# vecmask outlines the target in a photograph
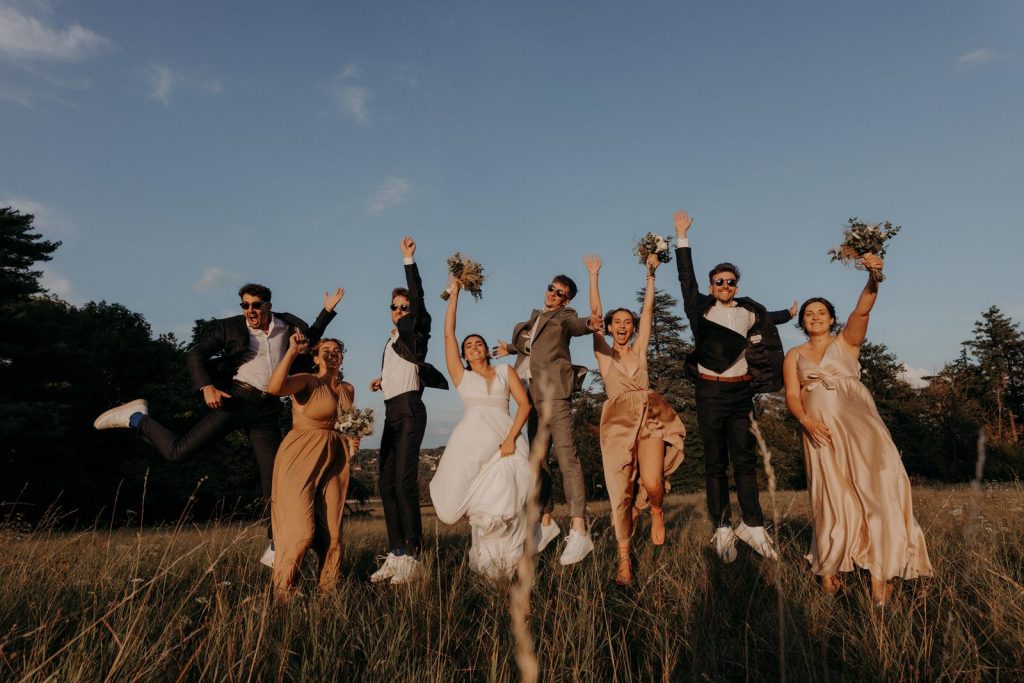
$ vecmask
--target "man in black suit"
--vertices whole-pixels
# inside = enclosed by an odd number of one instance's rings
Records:
[[[370,391],[382,391],[385,399],[385,417],[379,453],[380,489],[390,548],[384,562],[370,577],[373,583],[388,580],[394,584],[408,583],[419,574],[422,566],[418,559],[421,543],[422,526],[419,499],[418,475],[420,446],[425,432],[427,417],[421,394],[426,387],[448,390],[448,383],[444,376],[425,360],[430,336],[431,318],[425,307],[422,283],[414,258],[416,243],[407,235],[401,242],[407,287],[393,289],[390,307],[393,328],[383,350],[381,376],[370,383]]]
[[[334,309],[345,293],[340,287],[332,296],[324,292],[324,307],[312,327],[293,314],[272,312],[271,290],[263,285],[249,283],[238,290],[243,314],[214,321],[188,352],[186,362],[194,389],[201,392],[210,411],[183,435],[178,436],[148,415],[148,403],[144,398],[110,409],[99,416],[93,424],[96,429],[134,427],[163,457],[172,462],[182,461],[204,450],[237,429],[245,429],[255,454],[264,498],[270,500],[274,459],[281,440],[279,416],[283,402],[265,392],[271,374],[287,350],[289,337],[296,331],[302,332],[312,344],[319,339],[334,316]],[[273,542],[260,560],[272,566]]]
[[[756,451],[750,424],[754,394],[780,390],[782,383],[783,350],[776,326],[791,319],[796,311],[796,301],[791,309],[769,312],[760,303],[745,297],[736,297],[740,276],[739,268],[730,263],[717,264],[709,273],[709,295],[699,292],[687,235],[693,221],[684,210],[674,214],[677,239],[677,267],[685,309],[695,341],[694,352],[687,358],[687,371],[696,381],[696,405],[698,424],[704,445],[707,504],[715,532],[712,542],[719,557],[725,562],[732,562],[736,556],[735,542],[738,537],[765,557],[777,560],[777,554],[765,529],[756,476]],[[734,531],[731,524],[727,468],[730,460],[743,520]]]

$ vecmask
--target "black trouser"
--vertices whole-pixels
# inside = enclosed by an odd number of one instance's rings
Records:
[[[263,499],[270,501],[274,461],[281,439],[279,416],[282,404],[277,397],[263,397],[236,386],[231,386],[232,397],[224,400],[220,408],[211,409],[202,419],[180,437],[149,416],[143,417],[138,426],[141,435],[168,461],[177,462],[187,459],[211,446],[237,429],[246,429],[258,465]]]
[[[753,408],[753,394],[749,382],[718,382],[700,379],[696,389],[696,407],[698,423],[704,445],[707,502],[709,515],[714,527],[730,525],[730,509],[727,467],[731,460],[737,497],[744,522],[749,526],[763,526],[764,520],[759,500],[756,472],[756,454],[753,435],[750,431],[750,414]]]
[[[426,410],[421,398],[421,391],[410,391],[385,401],[385,419],[381,440],[379,457],[380,477],[379,484],[389,541],[391,551],[401,550],[408,554],[417,555],[420,551],[422,527],[419,499],[418,472],[420,447],[424,436],[427,419]]]

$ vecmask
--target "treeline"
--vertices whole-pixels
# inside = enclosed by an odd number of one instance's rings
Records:
[[[46,240],[33,229],[33,215],[0,207],[0,453],[4,475],[0,481],[0,523],[38,519],[48,512],[78,524],[175,520],[186,510],[197,520],[215,514],[249,516],[261,514],[260,486],[245,435],[237,432],[198,460],[172,465],[161,460],[129,430],[94,431],[91,424],[99,409],[141,396],[150,398],[156,417],[176,430],[194,423],[205,408],[191,391],[183,360],[189,344],[169,334],[156,336],[143,316],[115,303],[93,302],[77,307],[43,290],[37,265],[49,260],[61,243]],[[984,312],[958,358],[947,364],[924,388],[914,388],[902,380],[903,364],[882,344],[867,343],[862,351],[863,379],[874,395],[912,476],[946,482],[963,482],[973,477],[979,429],[988,437],[985,478],[1014,478],[1024,472],[1024,454],[1020,434],[1024,410],[1024,339],[1018,325],[994,307]],[[648,367],[652,385],[675,407],[688,427],[686,462],[671,480],[675,491],[703,489],[703,454],[695,419],[693,385],[685,378],[683,359],[691,347],[676,298],[658,291]],[[781,394],[761,397],[757,416],[773,454],[780,486],[797,489],[805,485],[799,427],[787,414]],[[604,394],[598,375],[574,405],[576,437],[591,497],[603,497],[603,479],[597,430]],[[375,496],[375,453],[365,453],[367,466],[356,476],[355,491]],[[192,331],[194,340],[208,321],[199,320]],[[288,429],[289,412],[284,410],[282,428]]]

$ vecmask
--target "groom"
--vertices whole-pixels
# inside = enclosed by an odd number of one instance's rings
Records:
[[[565,274],[555,276],[547,287],[542,309],[533,309],[529,319],[516,325],[510,342],[499,341],[493,352],[494,357],[517,354],[515,369],[527,387],[532,408],[527,431],[532,446],[537,433],[537,421],[542,414],[548,414],[551,443],[561,471],[566,498],[570,508],[571,527],[559,564],[568,565],[581,561],[595,548],[585,524],[585,488],[581,464],[575,450],[570,402],[575,377],[569,347],[571,338],[591,334],[595,323],[588,318],[580,317],[568,305],[577,293],[577,285]],[[544,468],[541,473],[540,498],[543,514],[538,552],[559,534],[559,527],[551,518],[553,507],[550,474]]]
[[[273,371],[287,351],[289,337],[296,331],[305,335],[311,344],[319,340],[335,315],[334,309],[345,294],[340,287],[332,296],[325,292],[323,308],[312,327],[293,314],[272,312],[271,289],[259,284],[248,283],[239,290],[241,315],[212,321],[203,335],[187,352],[186,363],[194,390],[201,393],[209,412],[183,435],[177,435],[148,415],[148,401],[140,399],[113,408],[100,415],[93,424],[96,429],[133,428],[169,462],[183,461],[203,451],[236,430],[243,429],[247,432],[258,466],[263,498],[270,500],[274,461],[281,438],[279,416],[282,406],[281,400],[266,393],[267,384]],[[273,540],[261,558],[261,563],[273,567]],[[304,360],[308,368],[296,365],[295,372],[313,369],[308,355]]]
[[[676,258],[685,311],[694,336],[694,350],[687,359],[687,372],[696,379],[696,407],[698,423],[704,445],[707,505],[715,531],[712,542],[719,557],[728,564],[736,558],[736,538],[741,539],[764,557],[779,559],[765,528],[756,478],[756,454],[750,421],[755,393],[775,392],[782,387],[783,350],[776,325],[789,321],[796,312],[796,301],[791,309],[770,312],[754,300],[736,296],[740,278],[739,268],[730,263],[717,264],[709,273],[709,295],[699,292],[687,236],[693,221],[685,210],[674,213],[677,238]],[[727,466],[731,460],[736,491],[743,520],[734,531],[731,524]]]
[[[425,360],[430,336],[431,318],[425,307],[422,283],[414,258],[416,243],[407,235],[401,243],[407,287],[394,289],[391,296],[390,313],[393,328],[383,350],[381,376],[370,383],[370,391],[382,391],[385,401],[385,417],[379,453],[380,487],[390,550],[383,563],[369,578],[374,583],[389,579],[392,584],[410,583],[421,571],[422,566],[418,559],[422,532],[418,478],[420,448],[428,419],[421,395],[425,387],[448,390],[448,383],[444,376]]]

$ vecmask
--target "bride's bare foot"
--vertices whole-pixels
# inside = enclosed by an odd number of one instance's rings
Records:
[[[665,526],[664,509],[651,507],[651,540],[653,545],[659,546],[664,544],[665,540]]]
[[[871,581],[872,587],[872,599],[875,607],[880,608],[886,605],[891,598],[894,588],[891,582],[885,580],[872,577]]]
[[[836,575],[823,575],[821,578],[821,586],[825,593],[829,595],[835,595],[843,586],[842,582]]]
[[[620,542],[618,546],[618,567],[616,575],[615,582],[620,585],[627,585],[631,583],[633,579],[630,552],[630,546],[628,541],[624,542]]]

